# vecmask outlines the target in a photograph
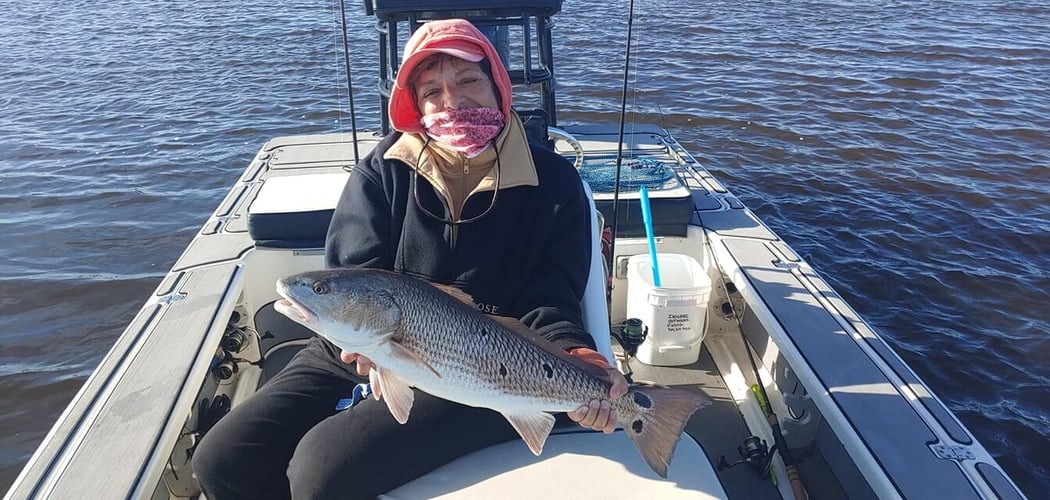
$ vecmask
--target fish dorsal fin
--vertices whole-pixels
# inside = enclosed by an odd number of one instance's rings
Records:
[[[475,309],[478,308],[472,296],[459,288],[449,285],[438,283],[428,283],[432,286],[442,292]]]
[[[547,438],[555,423],[555,417],[545,412],[525,414],[513,414],[503,413],[504,417],[508,420],[521,437],[526,443],[534,455],[539,456]]]
[[[590,375],[605,381],[609,382],[609,374],[602,368],[592,364],[583,361],[573,356],[544,338],[536,332],[518,320],[513,318],[502,316],[488,316],[501,326],[513,332],[526,339],[545,351],[570,363],[577,366]]]
[[[408,420],[410,411],[414,401],[414,394],[411,387],[390,370],[382,368],[373,368],[370,374],[370,380],[373,380],[372,373],[373,371],[376,375],[375,379],[378,381],[382,391],[382,397],[391,413],[400,424],[405,424]]]

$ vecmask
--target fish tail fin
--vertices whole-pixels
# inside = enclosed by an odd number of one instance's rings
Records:
[[[629,400],[619,412],[618,417],[622,426],[648,465],[662,478],[667,478],[667,470],[676,445],[687,422],[694,412],[712,403],[702,392],[658,386],[632,385],[628,393],[623,398]]]

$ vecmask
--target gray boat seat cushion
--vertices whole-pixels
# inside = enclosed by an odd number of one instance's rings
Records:
[[[550,435],[540,456],[534,456],[522,440],[514,440],[477,451],[447,464],[380,497],[384,499],[487,499],[510,498],[565,499],[598,498],[679,499],[723,499],[727,496],[710,461],[701,446],[687,435],[683,435],[676,448],[666,479],[661,479],[649,468],[624,432],[619,430],[611,435],[593,432],[574,431]]]
[[[329,225],[339,199],[350,174],[345,172],[280,176],[267,178],[249,207],[247,223],[249,234],[258,246],[277,248],[323,248]]]

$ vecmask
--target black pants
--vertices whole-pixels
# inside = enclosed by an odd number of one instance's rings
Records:
[[[335,412],[337,401],[350,395],[354,385],[363,381],[338,359],[338,352],[331,344],[316,338],[290,361],[286,368],[242,404],[238,405],[206,434],[193,456],[193,466],[202,490],[210,500],[247,499],[319,499],[372,498],[467,453],[518,437],[508,422],[498,412],[459,405],[417,391],[408,423],[399,425],[382,401],[369,399],[346,411]]]

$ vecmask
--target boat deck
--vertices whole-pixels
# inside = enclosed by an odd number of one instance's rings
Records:
[[[676,367],[663,367],[649,366],[632,359],[625,368],[633,381],[672,386],[684,386],[702,389],[714,403],[693,415],[685,429],[690,436],[701,444],[712,464],[719,464],[722,458],[731,463],[740,459],[738,448],[750,433],[708,349],[703,348],[699,360],[694,364]],[[814,498],[831,499],[849,497],[839,484],[833,480],[834,476],[821,453],[811,447],[792,450],[808,493]],[[776,486],[768,479],[761,478],[754,469],[744,464],[731,468],[721,468],[716,472],[729,498],[770,499],[781,498]]]
[[[698,361],[694,364],[676,367],[659,367],[646,365],[633,358],[626,363],[625,370],[634,382],[644,382],[669,386],[682,386],[701,389],[713,401],[711,405],[695,413],[686,426],[686,432],[702,446],[712,464],[718,464],[723,456],[730,464],[740,458],[737,448],[750,433],[709,351],[704,347]],[[720,469],[717,473],[723,487],[730,498],[779,499],[780,495],[771,480],[761,478],[753,468],[742,465],[737,467]]]
[[[634,381],[673,386],[685,386],[704,391],[715,403],[694,414],[685,431],[702,446],[711,464],[716,465],[723,459],[731,464],[741,458],[738,450],[745,438],[756,433],[750,431],[710,352],[704,348],[697,363],[676,367],[648,366],[632,358],[625,368]],[[274,311],[271,304],[265,304],[255,315],[256,329],[267,334],[260,347],[267,353],[258,382],[260,386],[280,370],[312,333]],[[688,167],[688,162],[682,163],[682,157],[657,128],[646,128],[624,136],[624,153],[627,158],[653,160],[676,170]],[[763,477],[753,468],[745,464],[716,471],[728,498],[781,499],[780,489],[768,478]],[[847,498],[846,494],[836,483],[820,452],[814,450],[798,449],[800,472],[808,481],[806,486],[820,492],[822,498]],[[657,193],[657,210],[664,209],[671,219],[676,217],[677,204],[684,202],[688,209],[678,228],[672,225],[659,228],[662,234],[679,234],[684,238],[694,208],[712,203],[706,196],[698,200],[688,189],[681,193],[670,189],[667,193]],[[589,158],[604,158],[616,152],[616,137],[605,128],[580,127],[574,130]],[[298,151],[300,157],[294,162],[282,157],[277,159],[296,167],[273,175],[293,175],[326,171],[334,165],[317,163],[319,145],[284,145],[283,155]],[[642,237],[636,194],[624,193],[621,200],[628,209],[621,212],[621,237],[632,238]],[[615,321],[623,314],[624,287],[614,287],[612,315]],[[595,197],[599,210],[611,221],[611,200],[599,192]],[[700,178],[717,186],[702,170],[690,170],[689,174],[677,176],[686,180]],[[282,242],[275,246],[303,246],[297,242]],[[288,220],[280,220],[274,227],[288,228]],[[567,156],[571,151],[558,149]],[[624,251],[634,251],[624,244]],[[623,352],[615,345],[619,357]],[[338,155],[331,149],[331,158]]]
[[[703,448],[711,465],[740,460],[739,448],[748,435],[771,437],[746,388],[755,383],[749,367],[736,365],[746,357],[741,328],[760,363],[789,394],[770,393],[779,416],[790,415],[793,406],[805,410],[782,420],[803,480],[811,496],[819,498],[874,498],[880,491],[886,496],[976,498],[1022,498],[984,449],[837,294],[672,139],[656,126],[636,129],[623,138],[625,159],[658,163],[673,171],[685,186],[654,195],[663,225],[659,228],[662,253],[718,254],[724,274],[740,286],[731,301],[751,304],[738,319],[709,327],[699,361],[688,366],[654,367],[631,360],[628,372],[634,380],[702,389],[715,403],[695,414],[685,429]],[[262,149],[76,397],[13,486],[11,498],[62,497],[119,497],[190,498],[198,494],[188,461],[196,436],[206,432],[220,397],[235,406],[283,367],[310,334],[272,310],[274,279],[286,274],[321,267],[326,224],[348,172],[356,162],[351,134],[276,138]],[[621,192],[610,321],[617,326],[625,317],[625,257],[646,252],[636,195]],[[785,490],[746,465],[716,471],[728,498],[781,498]],[[236,380],[216,379],[216,348],[232,328],[255,339],[243,354]],[[617,151],[618,136],[608,127],[573,127],[589,158],[605,162]],[[595,199],[607,222],[613,220],[609,195],[596,190]],[[361,156],[368,153],[380,138],[366,133],[357,138]],[[98,463],[121,465],[98,475]],[[310,196],[288,197],[289,192],[309,192]]]

